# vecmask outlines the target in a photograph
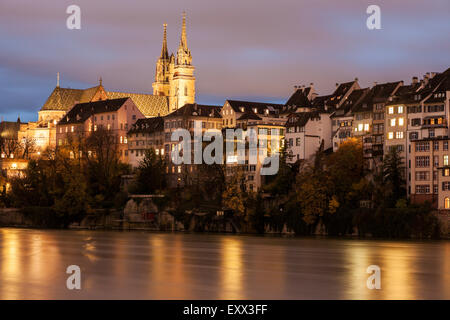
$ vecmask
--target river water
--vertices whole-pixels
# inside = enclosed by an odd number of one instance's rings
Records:
[[[96,231],[40,230],[0,228],[0,299],[450,299],[450,241],[391,241],[344,239],[290,238],[231,235],[134,232]],[[66,286],[66,268],[71,265],[78,265],[81,270],[81,290],[69,290]],[[370,275],[366,271],[369,265],[378,265],[381,270],[381,289],[368,290],[366,283]]]

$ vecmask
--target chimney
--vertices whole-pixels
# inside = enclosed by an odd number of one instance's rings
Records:
[[[417,84],[418,82],[418,77],[414,76],[413,78],[412,76],[412,84]]]

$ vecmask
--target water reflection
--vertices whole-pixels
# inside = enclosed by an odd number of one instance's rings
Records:
[[[206,235],[129,232],[70,231],[9,229],[0,229],[0,299],[228,299],[450,299],[450,242],[374,241],[318,239],[298,239],[221,235]],[[82,270],[82,291],[67,291],[65,284],[67,277],[65,270],[71,264],[78,264]],[[369,290],[366,286],[367,277],[366,268],[373,264],[381,266],[381,290]]]
[[[242,242],[243,241],[232,238],[224,238],[222,241],[221,253],[222,251],[221,268],[221,273],[222,277],[221,286],[221,294],[220,299],[245,299],[244,293],[242,289],[243,281]]]

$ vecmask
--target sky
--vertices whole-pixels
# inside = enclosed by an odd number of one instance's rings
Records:
[[[100,76],[106,90],[146,93],[152,93],[156,59],[160,56],[164,22],[168,24],[167,31],[169,51],[176,52],[181,34],[182,11],[186,11],[188,45],[192,53],[196,79],[196,99],[198,103],[223,105],[225,99],[247,99],[256,101],[285,102],[294,90],[294,85],[308,85],[312,82],[318,94],[330,94],[338,82],[352,81],[357,76],[361,87],[373,86],[373,82],[399,81],[410,82],[413,76],[423,77],[426,72],[441,72],[450,67],[450,0],[444,0],[193,0],[52,0],[0,0],[0,115],[6,120],[16,120],[18,115],[25,121],[37,121],[37,113],[55,86],[57,72],[61,73],[61,87],[86,88],[97,85]],[[74,4],[81,8],[81,30],[70,30],[66,27],[67,7]],[[381,10],[381,30],[369,30],[366,25],[368,5],[377,4]]]

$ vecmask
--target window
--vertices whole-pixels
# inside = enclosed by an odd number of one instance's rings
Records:
[[[389,107],[388,109],[388,113],[391,114],[395,113],[394,112],[394,107]]]
[[[132,120],[136,120],[136,115],[132,115]]]
[[[363,124],[358,124],[358,131],[362,131],[363,129]]]
[[[435,151],[439,150],[439,141],[434,141],[433,144],[433,150],[437,150]]]
[[[404,118],[399,118],[399,123],[398,121],[399,126],[403,126],[404,124]]]
[[[450,209],[450,198],[446,197],[444,200],[444,208],[446,209]]]
[[[300,146],[301,140],[301,138],[296,138],[296,146]]]
[[[442,191],[449,191],[450,189],[450,182],[442,182]]]
[[[429,156],[416,156],[415,161],[416,167],[429,167],[430,163],[430,159]]]
[[[415,145],[415,151],[418,152],[425,152],[430,150],[430,147],[429,142],[417,142]]]
[[[403,132],[396,132],[396,138],[398,139],[402,139],[403,137]]]
[[[443,150],[446,150],[444,151],[448,150],[448,141],[444,141],[443,144]]]
[[[442,173],[443,176],[450,176],[450,169],[448,168],[447,168],[443,170]]]
[[[396,125],[396,119],[394,118],[392,119],[390,119],[390,126],[392,127]]]
[[[429,132],[429,136],[430,138],[435,137],[435,130],[434,129],[430,129]]]
[[[411,132],[409,136],[410,140],[414,140],[418,139],[418,132]]]
[[[430,193],[430,185],[416,185],[416,194],[425,194]]]
[[[403,113],[403,106],[398,106],[398,112],[399,114]]]
[[[389,132],[388,135],[388,139],[393,139],[393,132]]]
[[[433,163],[434,161],[434,166],[437,167],[439,166],[439,156],[434,156],[434,160]]]
[[[369,124],[365,123],[367,124],[364,124],[364,131],[369,131]]]
[[[427,171],[417,171],[415,174],[415,179],[418,181],[429,181],[430,177],[430,173]]]
[[[419,118],[413,118],[415,119],[411,119],[411,125],[414,126],[420,126],[421,122],[421,119]]]
[[[443,158],[443,164],[444,166],[448,166],[449,165],[448,162],[448,155],[444,155]]]

